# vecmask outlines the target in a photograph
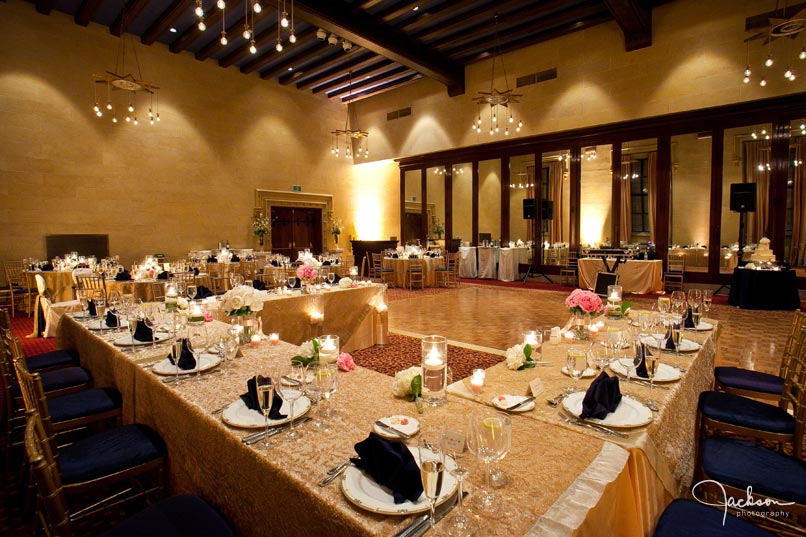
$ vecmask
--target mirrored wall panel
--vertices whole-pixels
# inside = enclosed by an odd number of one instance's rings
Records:
[[[710,132],[702,132],[673,136],[671,142],[671,161],[672,167],[670,221],[670,240],[669,253],[683,255],[686,272],[708,272],[708,241],[710,225],[711,152],[712,140]]]
[[[434,247],[445,248],[444,238],[445,228],[445,186],[446,176],[451,172],[443,166],[427,168],[427,195],[426,199],[427,221],[428,225],[427,234],[428,243],[429,247]]]
[[[803,164],[806,159],[806,117],[792,122],[790,129],[789,172],[787,183],[786,248],[785,257],[792,266],[799,269],[799,276],[806,276],[806,169]]]
[[[643,244],[655,242],[654,228],[657,186],[657,139],[650,139],[629,141],[622,144],[620,199],[619,204],[620,213],[619,228],[619,242],[625,245]]]
[[[422,175],[420,170],[410,170],[405,172],[405,220],[404,224],[405,234],[404,236],[407,243],[416,243],[421,240],[423,233],[421,213],[422,211],[422,184],[421,179]]]
[[[472,181],[472,167],[471,163],[462,163],[452,166],[456,170],[452,177],[452,235],[454,240],[458,239],[460,243],[473,243],[472,230],[472,206],[473,202]]]
[[[476,240],[501,240],[501,159],[479,161],[479,219],[478,226],[479,236]]]
[[[543,153],[541,157],[541,168],[539,173],[541,196],[542,221],[538,225],[540,235],[537,239],[542,243],[543,251],[543,264],[556,265],[565,265],[567,261],[570,226],[570,197],[569,174],[570,150],[560,150]]]
[[[612,214],[612,159],[612,145],[604,145],[584,147],[581,154],[580,240],[582,245],[597,247],[612,246],[611,224]]]

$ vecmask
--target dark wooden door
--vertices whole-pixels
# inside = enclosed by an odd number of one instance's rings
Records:
[[[408,244],[415,242],[422,237],[422,219],[420,213],[405,213],[405,240]]]
[[[322,253],[322,210],[316,208],[272,207],[271,212],[272,227],[271,231],[272,243],[272,251],[296,259],[298,251],[308,248],[314,253]]]

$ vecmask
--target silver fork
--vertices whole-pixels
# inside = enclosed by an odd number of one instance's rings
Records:
[[[325,487],[340,476],[351,464],[348,462],[342,464],[339,469],[318,482],[319,487]]]
[[[559,395],[552,399],[547,399],[547,402],[550,407],[554,408],[558,406],[569,394],[565,392],[559,394]]]

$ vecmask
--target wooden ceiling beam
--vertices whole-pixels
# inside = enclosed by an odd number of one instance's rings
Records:
[[[387,59],[376,56],[371,63],[359,69],[355,69],[345,72],[341,75],[326,82],[312,86],[310,90],[314,93],[327,92],[341,87],[345,87],[349,85],[351,80],[359,80],[376,75],[398,65]]]
[[[113,23],[110,27],[110,33],[118,37],[125,33],[132,21],[136,19],[149,2],[149,0],[128,0],[122,10],[118,15]]]
[[[308,81],[317,77],[321,74],[330,70],[347,62],[356,62],[375,57],[375,55],[369,51],[362,49],[357,48],[343,54],[337,52],[335,55],[329,55],[305,67],[304,72],[298,72],[288,75],[283,75],[278,78],[278,81],[282,86],[294,82],[299,90],[309,86]]]
[[[335,33],[341,37],[374,52],[417,71],[447,86],[449,95],[454,96],[464,93],[464,67],[424,46],[401,31],[387,27],[383,28],[376,25],[371,17],[363,11],[358,12],[345,10],[346,4],[329,0],[295,0],[295,9],[301,18],[313,24]]]
[[[405,74],[409,74],[414,71],[404,66],[397,65],[385,70],[377,75],[357,81],[340,88],[325,93],[330,99],[344,95],[348,95],[352,92],[368,87],[387,83],[399,79]]]
[[[173,24],[194,2],[194,0],[174,0],[170,6],[157,17],[157,18],[141,36],[141,42],[146,45],[151,45],[165,32],[170,28]]]
[[[413,72],[413,73],[395,81],[371,88],[365,91],[346,96],[341,98],[341,102],[346,103],[354,102],[398,88],[412,83],[425,77],[423,75],[417,72]]]
[[[102,0],[84,0],[78,10],[74,18],[76,24],[86,27],[92,19]]]
[[[422,0],[403,2],[402,4],[393,6],[388,10],[380,12],[374,17],[376,21],[387,24],[404,15],[412,13],[415,7],[422,3]]]
[[[210,57],[226,46],[228,46],[233,43],[235,39],[242,39],[242,31],[245,21],[245,17],[241,16],[237,21],[226,28],[228,44],[223,46],[220,42],[220,33],[216,33],[214,39],[209,42],[201,49],[195,53],[196,59],[202,61]],[[210,29],[209,24],[207,29]]]
[[[46,15],[48,16],[53,8],[54,0],[37,0],[35,4],[35,8],[38,13]]]
[[[357,70],[373,64],[384,58],[371,53],[363,58],[355,57],[346,62],[342,60],[338,64],[324,72],[320,72],[313,77],[303,77],[296,81],[296,85],[297,89],[303,89],[333,80],[342,76],[350,70]]]
[[[644,5],[640,0],[602,0],[609,10],[622,30],[625,41],[625,50],[630,51],[652,46],[652,10]]]
[[[194,41],[205,33],[198,29],[198,21],[188,28],[175,40],[169,45],[169,50],[174,53],[178,53],[183,51],[189,47]],[[205,23],[208,29],[216,27],[219,25],[222,15],[222,11],[213,4],[213,7],[205,13]]]
[[[461,2],[455,2],[449,1],[439,5],[427,8],[421,8],[419,16],[405,23],[400,29],[412,35],[417,35],[418,33],[451,20],[455,17],[461,15],[468,10],[468,6]]]
[[[288,69],[305,62],[322,54],[322,45],[317,43],[312,46],[307,50],[295,55],[287,55],[281,58],[281,61],[275,65],[271,66],[264,70],[260,71],[260,77],[263,79],[268,79],[279,75],[284,72],[289,72]]]
[[[240,71],[245,74],[258,71],[276,59],[280,56],[293,56],[296,49],[300,49],[310,42],[315,40],[315,29],[310,26],[297,35],[297,41],[294,45],[286,44],[283,52],[277,53],[274,47],[276,43],[276,37],[277,33],[276,28],[268,29],[257,36],[256,41],[256,46],[260,49],[265,45],[272,45],[241,67]],[[222,67],[227,67],[240,60],[248,51],[246,48],[232,53],[219,62]]]

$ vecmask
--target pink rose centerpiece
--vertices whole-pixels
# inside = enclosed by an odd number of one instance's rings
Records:
[[[296,275],[302,282],[300,286],[303,290],[304,289],[308,288],[316,277],[318,276],[318,272],[316,268],[308,264],[304,264],[299,266],[296,270]]]
[[[337,359],[337,365],[340,370],[347,372],[354,370],[356,365],[350,353],[342,352]]]
[[[565,305],[574,316],[571,329],[576,339],[588,339],[589,333],[585,317],[592,317],[601,313],[604,309],[604,305],[600,297],[591,291],[579,289],[575,289],[565,300]]]

